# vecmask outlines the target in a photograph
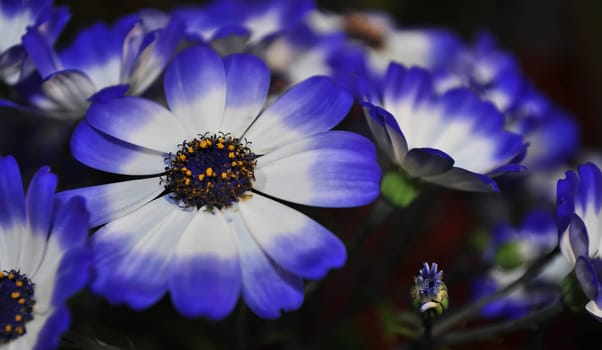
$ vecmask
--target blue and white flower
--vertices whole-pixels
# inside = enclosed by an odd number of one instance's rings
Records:
[[[12,85],[18,82],[28,70],[22,66],[26,57],[26,53],[22,46],[21,38],[25,34],[27,27],[33,27],[40,32],[41,39],[52,45],[68,21],[70,16],[69,10],[65,7],[52,7],[52,0],[0,0],[0,45],[0,79],[8,84]]]
[[[586,304],[586,310],[597,319],[602,321],[602,258],[600,251],[602,240],[602,174],[598,166],[592,163],[584,163],[578,167],[578,171],[567,171],[565,177],[557,182],[557,209],[560,250],[570,265],[574,266],[576,275],[583,291],[590,301]]]
[[[271,39],[286,29],[296,25],[308,11],[314,8],[313,0],[262,0],[249,2],[242,0],[221,0],[213,1],[201,6],[181,6],[171,11],[172,15],[182,20],[186,26],[186,36],[191,40],[204,43],[212,43],[215,48],[223,54],[246,51],[253,51],[258,45]]]
[[[72,136],[72,151],[75,158],[96,169],[119,174],[146,176],[139,179],[61,192],[63,200],[80,194],[86,198],[92,227],[107,223],[92,236],[98,274],[91,288],[114,303],[125,303],[135,309],[143,309],[155,303],[168,291],[177,310],[184,316],[222,318],[229,314],[240,296],[255,313],[264,318],[277,318],[280,312],[299,308],[303,300],[303,279],[322,279],[330,269],[342,266],[346,258],[345,247],[337,237],[312,219],[270,197],[305,205],[324,207],[348,207],[368,204],[378,196],[380,173],[373,144],[365,137],[346,131],[331,131],[346,115],[353,101],[349,94],[337,88],[329,77],[312,77],[293,87],[265,108],[271,74],[265,64],[253,55],[235,54],[222,58],[211,48],[193,45],[176,56],[165,72],[164,88],[168,108],[137,96],[94,102]]]
[[[0,343],[3,349],[12,350],[53,349],[58,346],[60,335],[69,327],[70,317],[66,301],[89,282],[92,264],[92,251],[87,247],[88,229],[88,216],[82,198],[73,198],[60,204],[56,204],[54,192],[57,184],[57,177],[46,167],[39,169],[33,177],[25,194],[19,169],[14,157],[0,157],[0,311]]]
[[[514,227],[506,223],[496,225],[492,233],[492,242],[484,254],[484,261],[492,266],[486,275],[475,280],[473,284],[473,297],[478,298],[495,292],[511,284],[523,275],[530,264],[557,248],[557,227],[556,220],[553,214],[545,210],[532,210],[518,227]],[[481,310],[481,314],[490,317],[520,318],[535,308],[555,302],[560,296],[560,284],[572,269],[559,252],[533,279],[514,289],[503,297],[490,303]]]
[[[439,96],[435,93],[431,76],[428,71],[418,67],[407,68],[395,63],[390,64],[383,89],[378,94],[380,98],[364,103],[367,119],[376,140],[391,160],[405,172],[408,176],[450,188],[469,191],[497,191],[498,187],[492,177],[501,173],[520,171],[523,167],[516,163],[524,153],[525,147],[521,136],[504,129],[504,117],[491,103],[483,101],[470,90],[460,88],[451,90]]]
[[[118,96],[124,94],[137,95],[145,92],[161,73],[177,48],[184,30],[183,26],[178,20],[168,21],[165,27],[155,28],[156,22],[152,21],[147,25],[144,20],[148,15],[127,15],[120,19],[112,26],[99,22],[80,32],[71,46],[57,53],[36,28],[30,28],[23,38],[23,44],[43,80],[34,84],[29,83],[23,90],[30,104],[50,115],[62,118],[82,118],[90,103],[90,99]]]

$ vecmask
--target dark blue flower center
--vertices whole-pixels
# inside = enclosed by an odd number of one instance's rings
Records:
[[[165,188],[178,203],[188,207],[194,207],[198,209],[205,206],[210,210],[214,208],[222,209],[229,206],[244,196],[246,192],[252,189],[256,157],[249,147],[247,142],[243,142],[226,134],[212,135],[206,134],[190,141],[184,141],[176,155],[170,154],[169,161],[170,166],[166,168]]]
[[[29,321],[33,319],[32,313],[35,302],[34,297],[34,287],[29,278],[15,270],[0,272],[0,343],[7,343],[16,338],[25,334],[26,332],[25,324]]]

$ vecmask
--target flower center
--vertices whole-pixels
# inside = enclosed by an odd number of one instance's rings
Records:
[[[178,203],[188,207],[194,206],[198,209],[206,205],[209,210],[216,208],[221,209],[229,206],[244,196],[246,192],[252,189],[252,183],[254,179],[255,155],[248,146],[246,141],[242,143],[238,139],[222,133],[210,135],[206,134],[189,141],[184,141],[176,155],[170,154],[169,161],[170,166],[166,168],[165,188]]]
[[[357,40],[364,43],[368,46],[374,49],[377,49],[382,47],[384,43],[384,35],[382,30],[377,24],[373,23],[369,17],[359,13],[352,13],[344,16],[344,30],[350,38]]]
[[[24,275],[14,270],[1,272],[0,270],[0,343],[7,343],[16,338],[26,333],[25,323],[33,319],[32,315],[34,303],[34,289],[31,280]]]

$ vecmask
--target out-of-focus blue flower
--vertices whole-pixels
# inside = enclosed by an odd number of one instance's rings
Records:
[[[567,171],[564,178],[558,181],[557,190],[557,207],[558,227],[560,235],[559,241],[560,249],[566,259],[575,269],[576,276],[584,293],[590,301],[586,305],[587,312],[602,322],[602,259],[600,252],[602,241],[602,174],[597,166],[592,163],[584,163],[578,167],[578,171]]]
[[[91,167],[114,173],[146,176],[140,179],[67,191],[60,194],[63,200],[79,194],[86,198],[92,227],[108,223],[93,235],[98,274],[91,288],[115,303],[125,303],[138,310],[156,303],[168,290],[176,309],[184,316],[222,318],[231,312],[241,294],[248,306],[262,318],[277,318],[281,311],[298,309],[303,301],[303,279],[323,278],[330,269],[343,266],[346,256],[345,247],[331,232],[303,214],[266,196],[306,205],[325,207],[348,207],[368,204],[378,196],[380,175],[374,146],[367,138],[348,131],[331,131],[345,116],[352,104],[352,97],[326,77],[317,76],[297,84],[264,109],[270,82],[270,71],[255,55],[235,54],[223,58],[205,45],[185,48],[172,62],[165,72],[164,87],[168,108],[137,96],[94,102],[73,135],[71,144],[74,157]]]
[[[532,86],[526,83],[520,99],[514,108],[508,111],[507,116],[509,129],[521,134],[529,144],[528,151],[522,163],[528,168],[531,173],[550,170],[559,166],[565,166],[576,156],[581,144],[580,137],[580,126],[574,118],[555,105]]]
[[[431,77],[428,71],[418,67],[406,68],[398,64],[392,63],[388,70],[383,90],[378,92],[380,99],[364,103],[367,119],[376,140],[395,164],[409,176],[450,188],[469,191],[498,191],[497,186],[492,177],[502,173],[519,171],[524,169],[517,163],[526,150],[521,135],[504,130],[504,117],[491,103],[483,101],[470,90],[460,88],[451,90],[442,95],[437,95],[434,90]]]
[[[394,62],[409,66],[415,65],[435,71],[448,66],[460,52],[461,42],[457,36],[440,28],[399,28],[389,14],[381,11],[355,11],[342,14],[325,11],[321,9],[315,9],[306,15],[304,22],[307,26],[306,37],[319,41],[343,41],[344,45],[339,44],[336,52],[331,55],[328,64],[331,71],[341,73],[334,76],[359,97],[367,87],[370,91],[380,89],[389,63]],[[367,86],[358,87],[358,81]]]
[[[66,301],[89,282],[92,265],[92,251],[87,247],[88,229],[88,216],[82,198],[74,198],[59,204],[55,202],[56,175],[50,173],[48,167],[41,168],[33,177],[25,194],[19,169],[14,157],[0,157],[0,344],[10,350],[53,349],[58,346],[60,335],[69,327],[70,317]]]
[[[493,231],[491,244],[484,253],[484,259],[491,267],[486,276],[476,279],[473,284],[473,297],[478,298],[495,292],[505,287],[515,281],[523,275],[530,264],[556,248],[557,244],[557,224],[553,214],[544,210],[532,210],[517,228],[505,223],[497,225]],[[571,268],[559,253],[542,270],[537,276],[523,285],[518,287],[503,297],[489,304],[482,309],[482,315],[492,317],[519,318],[525,315],[535,308],[552,303],[558,299],[560,295],[559,285]]]
[[[48,114],[62,118],[79,118],[84,115],[91,99],[99,99],[127,94],[135,95],[143,93],[155,80],[163,70],[177,48],[184,29],[183,24],[176,20],[168,21],[162,29],[154,27],[161,22],[151,21],[148,26],[143,19],[151,18],[148,11],[141,15],[131,15],[121,18],[112,27],[100,22],[80,32],[71,46],[57,54],[36,28],[30,28],[23,38],[23,44],[43,80],[31,82],[24,88],[29,103]]]
[[[179,18],[185,23],[187,36],[190,40],[208,43],[213,43],[215,48],[223,54],[244,51],[252,51],[258,45],[269,40],[288,28],[295,26],[314,5],[313,0],[265,0],[255,1],[233,0],[212,1],[202,6],[182,6],[170,11],[172,15]]]
[[[26,57],[26,53],[22,46],[21,39],[29,26],[34,27],[40,34],[42,40],[52,45],[68,21],[70,16],[68,8],[64,7],[53,7],[52,0],[0,0],[0,79],[11,85],[16,83],[30,71],[27,67],[23,67]]]

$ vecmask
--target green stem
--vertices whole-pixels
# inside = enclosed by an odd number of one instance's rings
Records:
[[[541,322],[545,321],[562,312],[564,308],[563,303],[558,301],[549,306],[531,313],[522,318],[467,331],[453,333],[441,336],[435,340],[437,345],[454,345],[478,341],[483,341],[495,339],[501,335],[524,329],[536,329],[541,326]]]
[[[349,256],[353,256],[357,249],[362,246],[362,245],[374,230],[376,228],[382,223],[397,209],[385,199],[380,196],[376,202],[375,202],[369,215],[366,220],[362,222],[357,232],[351,239],[347,245],[348,253]]]
[[[539,273],[544,266],[558,253],[558,249],[556,249],[542,257],[533,263],[523,275],[519,278],[505,287],[466,306],[452,313],[449,313],[442,317],[441,320],[434,325],[432,331],[434,336],[441,334],[449,328],[460,322],[468,321],[478,314],[483,307],[508,293],[518,286],[526,282]]]

